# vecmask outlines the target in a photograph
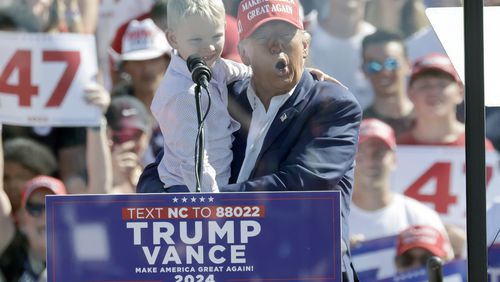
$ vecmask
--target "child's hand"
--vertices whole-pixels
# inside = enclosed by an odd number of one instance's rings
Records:
[[[318,69],[311,68],[307,68],[308,71],[312,74],[320,81],[327,81],[332,82],[341,86],[345,88],[345,89],[349,89],[339,81]]]
[[[109,92],[101,85],[96,83],[94,83],[87,85],[87,86],[84,91],[85,91],[85,95],[84,97],[87,102],[87,103],[92,104],[100,108],[102,114],[104,115],[106,112],[110,104],[110,100],[111,100]]]

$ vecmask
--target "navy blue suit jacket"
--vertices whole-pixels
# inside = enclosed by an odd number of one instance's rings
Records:
[[[353,94],[339,85],[328,82],[315,81],[311,74],[305,71],[293,94],[280,109],[266,136],[255,166],[250,175],[249,180],[241,183],[235,183],[244,158],[248,132],[252,110],[246,94],[249,80],[241,81],[229,86],[229,112],[242,125],[240,130],[236,132],[233,144],[233,155],[231,184],[219,188],[224,192],[249,191],[288,191],[333,190],[340,191],[342,195],[341,211],[343,240],[347,248],[349,244],[349,235],[348,220],[353,184],[354,162],[357,147],[359,127],[362,115],[362,111]],[[350,281],[353,281],[348,250],[342,261]]]
[[[250,175],[249,180],[241,183],[235,183],[244,158],[252,111],[246,93],[250,80],[239,81],[229,86],[229,112],[241,125],[241,129],[234,134],[233,155],[230,184],[219,188],[223,192],[254,191],[290,191],[333,190],[340,191],[342,195],[341,211],[343,240],[347,249],[349,244],[348,218],[352,194],[354,161],[357,148],[358,132],[362,115],[360,106],[352,94],[341,86],[330,82],[316,81],[310,73],[304,72],[298,85],[292,95],[280,109],[267,134],[253,170]],[[138,190],[153,192],[153,186],[162,187],[158,178],[144,182],[144,176],[156,173],[146,168],[138,186]],[[353,281],[348,249],[343,259],[343,270],[347,272],[349,281]],[[153,181],[158,181],[156,185]]]

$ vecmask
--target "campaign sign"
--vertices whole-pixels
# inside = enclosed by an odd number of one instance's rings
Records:
[[[94,35],[74,34],[20,33],[16,32],[0,32],[0,42],[8,42],[0,45],[0,98],[0,123],[29,126],[93,126],[99,124],[101,115],[99,108],[89,104],[84,99],[84,89],[96,81],[97,69],[97,61]]]
[[[488,247],[488,267],[489,281],[494,282],[500,282],[500,244],[494,244]]]
[[[362,242],[351,248],[352,260],[360,281],[367,282],[394,282],[398,281],[411,282],[421,282],[428,281],[426,269],[418,269],[409,271],[402,273],[397,273],[394,260],[396,253],[397,236],[388,236]],[[443,265],[443,276],[445,282],[466,282],[467,265],[465,260],[453,260]]]
[[[341,281],[340,193],[331,191],[325,192],[227,193],[98,195],[47,196],[47,268],[48,280],[53,282],[104,281],[192,281]]]
[[[359,277],[360,281],[377,281],[380,279],[391,277],[397,272],[394,263],[394,258],[396,254],[396,250],[397,236],[394,235],[361,242],[351,248],[352,261]]]
[[[395,191],[415,199],[435,210],[440,215],[444,222],[461,226],[465,226],[466,204],[465,169],[465,148],[441,146],[399,146],[397,150],[397,167],[393,174],[391,189]],[[500,173],[498,156],[496,152],[486,152],[486,179],[487,199],[489,203],[496,197],[500,195]],[[470,187],[474,189],[479,187]]]
[[[460,259],[451,261],[443,265],[442,271],[443,277],[443,282],[467,282],[467,264],[466,260]],[[421,269],[412,270],[400,273],[391,278],[380,280],[375,281],[377,282],[425,282],[429,281],[427,271],[425,268],[419,268]],[[371,280],[366,280],[366,282],[373,281]]]

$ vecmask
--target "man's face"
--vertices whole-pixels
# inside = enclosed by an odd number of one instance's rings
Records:
[[[181,57],[185,60],[191,55],[198,54],[204,59],[208,66],[212,66],[215,61],[220,58],[223,49],[225,38],[225,23],[223,20],[214,22],[205,17],[189,16],[187,18],[182,20],[174,29],[167,32],[167,37],[172,47],[178,51]]]
[[[244,63],[251,66],[253,70],[252,80],[256,89],[266,89],[270,91],[274,94],[282,94],[288,92],[297,84],[301,77],[304,69],[304,61],[308,53],[308,42],[304,33],[292,25],[282,21],[271,21],[261,26],[246,40],[240,49],[240,54]]]
[[[45,221],[46,217],[45,208],[45,196],[54,193],[46,188],[42,188],[34,191],[27,200],[26,207],[22,211],[22,216],[20,220],[20,229],[27,238],[29,243],[29,248],[39,261],[40,260],[45,261],[46,241],[46,226]]]
[[[417,116],[421,116],[429,118],[440,118],[456,114],[456,106],[463,101],[463,89],[451,76],[445,73],[435,73],[433,72],[429,74],[423,74],[415,79],[409,88],[408,92],[410,98],[414,104]]]
[[[370,81],[376,95],[380,97],[392,97],[397,95],[398,93],[406,90],[406,79],[410,69],[409,64],[404,52],[404,47],[400,42],[392,42],[373,44],[368,45],[364,51],[363,58],[363,70],[365,74]]]
[[[21,196],[22,190],[25,184],[31,179],[37,175],[22,165],[16,162],[12,161],[5,161],[4,166],[4,183],[5,191],[8,196],[12,206],[14,214],[20,208],[21,204]]]
[[[396,267],[398,272],[402,272],[414,269],[425,267],[429,258],[433,256],[431,252],[423,248],[415,247],[405,252],[401,255],[396,257]]]
[[[124,62],[124,71],[131,76],[132,82],[135,92],[134,94],[141,100],[140,96],[146,94],[156,91],[159,85],[162,80],[166,70],[170,61],[169,57],[162,56],[154,59],[139,61],[128,61]]]
[[[359,143],[358,151],[356,155],[356,162],[355,177],[356,181],[360,181],[365,183],[365,185],[376,185],[385,181],[389,178],[391,173],[395,166],[395,158],[394,151],[387,146],[383,141],[377,138],[370,138],[363,142]]]

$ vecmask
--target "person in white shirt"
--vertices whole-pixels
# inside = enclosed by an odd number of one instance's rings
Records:
[[[201,191],[208,192],[217,192],[219,186],[227,184],[230,176],[232,133],[239,128],[239,124],[231,118],[227,110],[227,84],[233,81],[240,80],[251,75],[251,69],[242,64],[221,58],[225,35],[225,9],[221,0],[172,0],[168,2],[167,15],[168,26],[167,38],[174,51],[169,67],[161,84],[155,95],[151,105],[151,111],[159,124],[164,138],[164,155],[158,167],[159,176],[165,189],[186,185],[191,192],[196,190],[195,165],[194,159],[198,127],[195,98],[195,85],[185,62],[190,55],[199,54],[211,69],[212,78],[208,86],[211,97],[211,104],[204,124],[205,136],[205,146],[203,162],[203,171],[200,181]],[[204,91],[201,96],[203,111],[207,113],[208,97]]]
[[[406,196],[391,191],[391,174],[396,166],[396,144],[394,131],[388,124],[376,119],[366,119],[361,122],[355,172],[353,196],[349,221],[351,236],[351,245],[356,245],[366,240],[370,240],[397,235],[403,230],[414,225],[422,225],[434,227],[446,234],[445,228],[439,216],[435,211],[415,200]],[[393,264],[382,261],[380,267],[391,267],[385,273],[395,273],[395,268]],[[363,269],[355,260],[353,262],[356,268]]]
[[[363,20],[366,0],[330,0],[325,2],[325,6],[319,13],[317,22],[313,20],[308,29],[312,36],[310,48],[310,55],[308,59],[308,64],[323,71],[336,78],[349,88],[349,89],[355,96],[363,109],[371,105],[373,100],[373,93],[369,81],[364,75],[362,69],[361,42],[364,37],[375,32],[376,28],[369,23]]]

